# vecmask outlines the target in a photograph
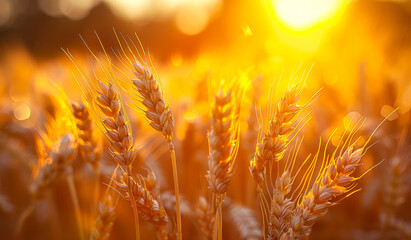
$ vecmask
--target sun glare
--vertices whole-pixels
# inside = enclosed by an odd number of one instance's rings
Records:
[[[342,7],[345,0],[309,0],[311,1],[303,0],[273,0],[273,5],[275,9],[275,14],[278,19],[288,27],[293,30],[305,30],[310,28],[320,23],[325,22],[335,16],[338,11]]]

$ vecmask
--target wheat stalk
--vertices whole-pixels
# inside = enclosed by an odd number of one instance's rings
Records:
[[[141,96],[142,100],[141,101],[146,108],[144,111],[150,125],[156,130],[162,133],[169,145],[169,149],[172,163],[174,188],[176,201],[177,229],[178,231],[178,239],[182,240],[182,229],[180,205],[179,193],[178,178],[176,159],[174,147],[172,140],[173,138],[174,122],[173,116],[168,105],[165,100],[164,95],[160,88],[157,80],[148,68],[144,67],[138,63],[133,63],[135,70],[134,74],[138,78],[131,81]]]

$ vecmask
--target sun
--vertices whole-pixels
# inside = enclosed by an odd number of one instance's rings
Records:
[[[344,3],[348,0],[272,0],[271,2],[275,10],[275,16],[286,26],[292,30],[301,31],[306,30],[312,27],[330,20],[337,15],[338,11],[343,8]]]

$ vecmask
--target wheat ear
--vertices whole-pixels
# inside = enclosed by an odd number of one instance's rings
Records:
[[[201,238],[205,240],[211,240],[213,237],[213,230],[215,213],[213,211],[206,198],[202,196],[200,196],[197,208],[196,209],[196,215],[200,230]]]
[[[239,238],[237,239],[244,240],[259,240],[263,238],[263,235],[261,230],[260,225],[256,218],[254,211],[246,207],[236,204],[232,204],[229,211],[230,218],[235,226],[236,234]]]
[[[407,162],[403,161],[401,157],[397,156],[390,160],[387,173],[387,178],[384,185],[383,189],[384,193],[383,196],[383,200],[385,207],[386,217],[391,218],[402,204],[404,203],[406,195],[409,189],[408,185],[407,176]]]
[[[411,239],[411,223],[409,222],[404,221],[395,217],[391,217],[390,219],[387,219],[388,225],[392,228],[396,230],[401,233],[403,233],[401,234],[407,238],[405,239]]]
[[[43,199],[46,192],[49,189],[57,182],[57,180],[63,176],[72,160],[73,160],[75,156],[75,152],[74,139],[71,134],[65,134],[61,140],[57,149],[52,152],[44,159],[42,159],[45,163],[40,169],[31,186],[31,192],[34,201],[31,204],[20,216],[17,224],[16,225],[16,232],[20,233],[23,228],[24,224],[26,220],[33,212],[35,207],[35,203],[40,200]],[[83,232],[79,229],[81,237]],[[38,143],[42,140],[37,139]]]
[[[110,236],[113,225],[117,216],[116,209],[117,201],[115,201],[110,193],[107,193],[104,197],[103,201],[99,202],[98,205],[97,216],[91,233],[90,240],[108,240]]]
[[[269,218],[268,227],[268,233],[267,240],[282,239],[286,239],[286,234],[290,227],[290,221],[295,205],[294,201],[287,197],[291,190],[292,184],[292,179],[289,172],[285,170],[281,176],[277,177],[273,191],[273,197],[271,203]]]
[[[131,81],[141,96],[142,100],[141,101],[146,108],[144,111],[150,125],[156,130],[162,133],[169,145],[169,149],[172,163],[174,188],[176,201],[177,229],[178,231],[178,239],[182,240],[182,229],[180,205],[179,192],[178,177],[176,159],[174,146],[172,142],[173,137],[174,123],[173,116],[169,107],[165,100],[164,95],[157,81],[154,77],[150,70],[138,63],[133,64],[135,71],[134,73],[137,79]]]
[[[93,123],[87,107],[83,104],[72,102],[72,111],[77,123],[76,124],[78,131],[78,136],[80,140],[78,143],[79,152],[80,157],[85,161],[91,164],[91,165],[97,175],[100,160],[100,156],[99,145],[93,133]]]
[[[57,151],[52,152],[50,158],[45,161],[49,163],[47,163],[41,168],[31,187],[31,191],[35,199],[39,200],[43,198],[46,191],[48,189],[55,183],[57,179],[61,177],[66,170],[69,165],[74,158],[75,154],[74,137],[70,134],[66,134],[62,138]]]
[[[214,99],[211,110],[212,114],[211,119],[211,129],[209,133],[209,158],[208,162],[209,168],[208,172],[206,176],[209,188],[216,196],[215,202],[216,206],[216,213],[213,239],[222,239],[222,208],[227,190],[233,174],[235,159],[238,149],[239,115],[241,99],[237,97],[242,93],[230,90],[224,93],[223,87],[221,87]]]
[[[155,226],[158,231],[159,237],[161,239],[167,239],[166,226],[168,222],[168,218],[165,210],[159,203],[155,196],[147,187],[148,184],[146,179],[139,175],[136,180],[134,177],[122,175],[122,182],[116,182],[119,189],[121,191],[125,194],[126,199],[130,200],[134,199],[135,203],[137,206],[138,212],[142,218],[142,219],[151,223]],[[128,190],[131,189],[131,191]]]
[[[383,187],[383,199],[384,207],[380,215],[380,219],[384,231],[388,227],[392,228],[402,233],[410,239],[411,239],[411,224],[397,218],[396,214],[398,210],[404,202],[409,189],[409,176],[408,172],[409,168],[409,160],[401,156],[396,156],[390,160],[389,163],[386,176]]]
[[[137,153],[134,149],[133,138],[131,134],[131,128],[123,111],[120,97],[114,86],[110,83],[106,85],[100,81],[98,81],[99,90],[97,92],[99,94],[96,99],[97,105],[100,109],[103,115],[103,119],[102,122],[105,128],[105,132],[104,133],[109,140],[111,145],[110,152],[113,157],[122,171],[125,179],[127,180],[132,173],[132,164],[136,158]],[[140,240],[139,216],[131,186],[128,185],[128,195],[129,195],[133,210],[135,223],[136,239]]]
[[[289,142],[289,136],[295,128],[297,123],[296,116],[304,108],[296,103],[300,95],[298,86],[294,85],[287,89],[284,95],[277,104],[275,111],[274,117],[270,120],[268,128],[262,139],[257,142],[257,144],[254,156],[250,162],[250,171],[258,185],[262,185],[265,177],[265,171],[267,164],[279,161],[283,158],[287,145]]]
[[[354,151],[354,147],[351,146],[346,149],[342,155],[331,161],[324,171],[320,173],[319,178],[314,183],[310,191],[303,197],[290,220],[291,226],[291,234],[293,238],[298,239],[309,236],[312,227],[318,219],[327,213],[328,208],[336,204],[338,200],[335,198],[342,196],[351,190],[352,190],[352,185],[357,179],[357,178],[350,176],[361,163],[362,155],[364,149],[360,148]]]
[[[104,135],[109,139],[111,146],[110,151],[113,157],[123,171],[131,175],[132,164],[137,155],[133,145],[133,138],[131,133],[131,129],[122,108],[120,97],[114,86],[110,83],[106,85],[100,81],[98,83],[100,90],[98,91],[99,95],[96,99],[97,104],[104,116],[104,118],[102,122],[106,130]]]

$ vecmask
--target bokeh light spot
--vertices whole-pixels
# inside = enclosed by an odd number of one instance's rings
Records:
[[[206,26],[208,22],[209,16],[205,9],[195,6],[192,7],[179,9],[181,10],[176,15],[175,21],[178,28],[181,32],[187,35],[194,35],[198,34],[203,31]]]
[[[385,118],[387,118],[387,120],[392,121],[398,118],[399,116],[398,112],[392,112],[395,110],[392,106],[386,105],[384,105],[381,109],[380,114]]]
[[[347,131],[352,131],[354,127],[361,119],[361,114],[357,112],[354,111],[349,113],[344,117],[343,121],[344,127]]]
[[[25,120],[29,118],[31,113],[30,107],[26,104],[22,103],[17,106],[14,111],[14,116],[19,120]]]
[[[12,14],[12,6],[10,2],[11,1],[6,0],[2,0],[1,2],[0,0],[0,26],[1,26],[7,23],[9,20]]]

